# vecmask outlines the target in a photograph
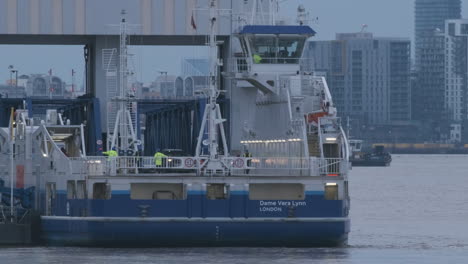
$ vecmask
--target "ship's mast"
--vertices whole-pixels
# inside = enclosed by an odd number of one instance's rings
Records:
[[[118,106],[118,111],[111,144],[112,149],[115,147],[126,152],[129,149],[137,150],[136,141],[136,135],[135,130],[136,126],[135,121],[132,117],[134,114],[134,106],[135,102],[132,102],[134,97],[132,93],[128,88],[128,73],[129,75],[128,66],[128,25],[126,19],[126,14],[125,10],[122,10],[121,15],[122,16],[120,24],[120,41],[119,64],[119,91],[117,97],[112,99],[117,101],[116,102]]]
[[[208,99],[208,103],[206,107],[198,139],[196,151],[196,157],[203,156],[201,145],[202,143],[208,147],[208,152],[209,161],[203,164],[205,168],[216,170],[224,168],[219,156],[219,146],[218,137],[221,136],[223,151],[224,155],[228,156],[228,149],[223,124],[226,120],[222,119],[219,105],[217,103],[217,99],[221,91],[218,88],[219,61],[218,56],[218,49],[216,41],[216,32],[217,18],[216,0],[211,0],[209,10],[210,25],[209,46],[209,62],[210,67],[209,86],[206,92]],[[204,133],[207,129],[207,142],[203,139]]]
[[[275,25],[276,23],[278,9],[279,1],[277,0],[268,0],[268,5],[265,5],[264,1],[260,0],[252,0],[252,4],[251,8],[250,17],[248,20],[250,25]]]
[[[217,104],[217,99],[219,96],[219,90],[217,89],[218,61],[218,48],[216,44],[215,30],[215,26],[217,21],[215,6],[215,2],[216,1],[212,0],[210,6],[210,35],[209,39],[210,55],[209,59],[210,65],[209,95],[209,103],[210,107],[209,111],[209,139],[210,143],[209,146],[210,158],[213,159],[218,152],[217,132],[216,117],[217,113],[216,112],[219,106]]]
[[[127,36],[126,13],[123,9],[121,13],[122,16],[120,26],[120,57],[119,55],[120,61],[119,88],[119,97],[122,99],[126,97],[126,92],[128,83],[127,80],[127,58],[128,54],[127,47]],[[128,146],[128,141],[126,140],[128,132],[126,128],[126,118],[121,116],[121,122],[120,126],[125,129],[120,129],[120,134],[121,140],[120,149],[126,150]],[[126,103],[123,99],[119,103],[119,112],[125,113],[126,109]]]

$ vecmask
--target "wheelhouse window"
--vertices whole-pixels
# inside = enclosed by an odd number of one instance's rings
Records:
[[[273,63],[271,59],[277,58],[278,47],[277,46],[277,38],[273,36],[267,36],[263,37],[259,36],[257,36],[252,39],[252,55],[255,63]]]
[[[259,36],[257,35],[250,38],[251,46],[252,58],[255,64],[297,64],[302,55],[303,50],[306,39],[305,37],[295,36],[279,36],[275,35]]]
[[[303,38],[295,38],[293,37],[289,38],[283,37],[278,39],[279,52],[279,56],[280,58],[284,58],[297,59],[301,57],[305,41],[305,39]]]

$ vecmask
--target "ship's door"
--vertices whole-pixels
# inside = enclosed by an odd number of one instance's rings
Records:
[[[56,195],[56,183],[46,183],[46,215],[48,215],[48,216],[53,214],[53,209],[55,205]]]
[[[336,144],[323,144],[323,150],[324,156],[327,160],[327,173],[330,174],[339,174],[340,172],[340,167],[339,169],[340,164],[339,160],[340,156],[340,151],[339,144],[334,143]]]
[[[339,158],[340,156],[339,145],[337,144],[323,144],[324,157],[327,158]]]

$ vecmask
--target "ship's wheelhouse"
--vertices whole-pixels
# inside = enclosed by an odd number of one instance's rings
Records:
[[[243,52],[246,56],[250,58],[253,64],[298,64],[303,52],[306,40],[315,34],[314,30],[308,26],[245,26],[239,34],[239,38]]]

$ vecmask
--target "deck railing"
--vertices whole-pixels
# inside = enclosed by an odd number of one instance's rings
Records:
[[[104,175],[151,174],[161,173],[168,174],[173,174],[191,172],[197,175],[206,175],[205,166],[206,158],[200,157],[170,157],[162,158],[158,161],[153,157],[87,157],[85,158],[75,158],[70,160],[73,173],[84,173],[95,176]],[[260,175],[283,176],[340,176],[346,174],[348,170],[348,162],[340,158],[315,158],[317,157],[303,158],[273,157],[227,157],[221,159],[227,175],[237,176]]]
[[[280,57],[258,57],[257,61],[253,61],[252,57],[232,57],[229,64],[230,66],[229,71],[232,73],[247,73],[251,72],[252,65],[264,65],[268,64],[283,65],[299,65],[303,71],[309,71],[310,66],[312,62],[311,59],[302,58]],[[279,71],[289,72],[291,70],[288,68],[283,69],[279,68],[275,68],[272,72]]]

